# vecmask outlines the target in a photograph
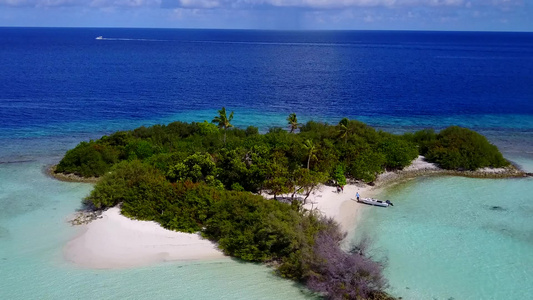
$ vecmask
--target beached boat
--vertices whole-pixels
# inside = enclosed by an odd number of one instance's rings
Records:
[[[103,36],[100,36],[96,37],[96,40],[102,40],[103,38]]]
[[[379,206],[384,207],[393,206],[392,202],[389,200],[384,201],[371,198],[361,198],[357,201],[363,203],[375,206]]]

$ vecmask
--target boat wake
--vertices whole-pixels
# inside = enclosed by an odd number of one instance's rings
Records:
[[[102,36],[98,36],[100,37],[96,37],[96,40],[100,40],[115,41],[139,41],[158,42],[168,42],[172,40],[169,40],[151,39],[147,39],[129,38],[105,38]]]
[[[172,40],[150,39],[128,38],[105,38],[102,36],[98,36],[95,40],[121,41],[138,41],[161,42],[171,42],[194,43],[217,44],[233,44],[256,45],[276,45],[299,46],[352,46],[359,45],[358,41],[351,43],[319,43],[297,42],[271,42],[249,41],[226,41],[204,40]]]

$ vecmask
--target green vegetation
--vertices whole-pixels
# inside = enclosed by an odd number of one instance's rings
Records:
[[[99,209],[121,204],[123,214],[135,219],[156,221],[166,228],[186,232],[201,232],[203,236],[217,242],[220,248],[227,254],[246,261],[273,262],[281,276],[304,282],[312,290],[331,299],[391,299],[382,291],[387,284],[382,275],[382,265],[366,257],[364,242],[349,254],[339,249],[343,236],[336,223],[302,207],[306,200],[316,187],[330,180],[343,187],[349,177],[372,183],[382,171],[402,169],[420,154],[448,169],[474,169],[487,166],[498,167],[508,164],[495,147],[479,134],[464,128],[450,127],[437,134],[430,129],[400,136],[376,130],[360,122],[344,118],[336,126],[311,121],[300,126],[294,113],[288,117],[290,132],[279,128],[271,128],[266,134],[259,134],[257,128],[252,126],[245,129],[232,128],[233,111],[228,117],[223,107],[213,122],[189,123],[177,122],[115,133],[95,141],[83,142],[67,152],[57,167],[55,172],[72,173],[86,177],[97,176],[102,178],[84,202]],[[268,200],[255,193],[263,191],[274,196],[289,195],[289,203]]]
[[[344,166],[340,165],[338,165],[335,169],[334,171],[333,178],[332,178],[338,186],[342,187],[346,185],[347,183],[347,181],[345,175],[345,170]]]
[[[226,144],[226,133],[227,129],[233,127],[233,125],[229,122],[231,122],[233,118],[234,113],[233,110],[228,118],[226,112],[226,110],[224,106],[219,112],[219,116],[216,116],[212,121],[213,123],[217,123],[219,128],[223,129],[224,133],[224,144]]]
[[[224,107],[213,120],[214,124],[205,122],[188,124],[180,122],[149,127],[141,127],[131,131],[118,132],[95,141],[83,142],[68,152],[58,165],[56,172],[63,173],[71,173],[85,177],[100,176],[111,170],[112,166],[122,161],[140,160],[157,168],[171,181],[189,180],[193,182],[208,181],[215,185],[255,192],[272,189],[276,195],[294,190],[296,180],[302,173],[301,168],[309,170],[310,174],[323,173],[332,178],[338,165],[342,165],[346,177],[372,182],[385,169],[393,170],[405,167],[418,155],[416,144],[403,137],[375,130],[358,121],[344,119],[337,125],[329,125],[312,121],[300,126],[294,113],[288,119],[292,131],[299,128],[301,132],[292,134],[280,128],[271,128],[266,134],[259,134],[257,128],[251,126],[246,129],[233,128],[230,122],[233,118],[233,112],[228,117]]]
[[[257,128],[252,126],[242,129],[232,127],[233,111],[228,118],[224,107],[212,121],[218,125],[205,122],[188,124],[182,122],[138,128],[132,131],[118,132],[95,141],[83,142],[68,152],[58,165],[56,173],[72,173],[84,177],[101,176],[110,170],[112,166],[122,161],[140,160],[156,167],[172,181],[189,180],[193,182],[207,182],[212,185],[231,189],[251,191],[270,190],[276,195],[294,190],[294,184],[302,168],[326,174],[334,180],[340,179],[337,167],[342,166],[345,177],[371,182],[384,170],[401,170],[420,154],[425,156],[428,161],[438,163],[442,168],[456,170],[473,170],[484,167],[501,167],[509,164],[494,145],[490,144],[482,135],[468,129],[453,126],[436,133],[432,130],[424,130],[399,136],[376,130],[360,122],[344,118],[336,126],[311,121],[303,125],[298,125],[295,113],[288,117],[291,132],[298,128],[301,132],[292,134],[280,128],[271,128],[266,134],[259,134]]]
[[[346,253],[338,248],[344,236],[334,221],[322,217],[315,211],[307,211],[298,206],[283,203],[267,199],[249,192],[231,191],[210,186],[204,182],[194,183],[188,180],[175,183],[169,182],[161,171],[150,165],[136,160],[120,162],[97,183],[93,191],[84,201],[101,209],[122,203],[122,214],[135,219],[157,221],[165,228],[186,232],[201,232],[203,236],[217,242],[219,247],[226,254],[246,261],[275,263],[279,276],[305,282],[312,290],[332,299],[340,298],[353,299],[393,299],[382,292],[387,283],[382,275],[382,265],[371,260],[360,252]],[[323,289],[331,285],[336,289]],[[342,282],[337,281],[339,277],[345,278]],[[360,244],[357,249],[364,249]]]
[[[510,163],[504,159],[497,147],[489,143],[485,137],[478,133],[468,129],[456,126],[452,126],[443,130],[437,134],[432,130],[425,130],[410,134],[405,135],[406,139],[418,144],[419,148],[420,154],[425,156],[428,161],[436,163],[442,168],[452,170],[475,170],[479,168],[488,167],[496,168],[508,166]]]
[[[297,129],[298,129],[300,125],[298,122],[297,117],[295,113],[291,113],[287,119],[289,125],[290,131],[290,133],[292,133]]]

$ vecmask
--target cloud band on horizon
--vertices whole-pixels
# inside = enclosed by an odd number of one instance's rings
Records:
[[[207,28],[314,29],[398,29],[421,30],[514,30],[529,31],[533,30],[531,5],[524,0],[237,0],[233,1],[227,0],[0,0],[0,26],[12,23],[33,25],[41,19],[39,26],[90,26],[94,23],[100,26],[112,26]],[[16,15],[30,16],[38,15],[35,20],[21,21]]]

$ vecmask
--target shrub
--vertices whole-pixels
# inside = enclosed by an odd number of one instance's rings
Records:
[[[402,169],[420,154],[448,169],[474,169],[487,166],[498,167],[508,164],[499,151],[482,136],[465,128],[450,127],[436,134],[430,129],[400,136],[377,131],[358,121],[344,119],[335,126],[311,121],[301,127],[300,134],[290,134],[281,128],[271,128],[267,134],[259,134],[256,127],[228,130],[226,144],[221,140],[219,129],[207,122],[187,124],[182,122],[138,128],[132,131],[116,133],[97,141],[83,142],[67,152],[57,167],[57,172],[75,173],[85,177],[103,176],[85,201],[98,209],[122,204],[122,213],[132,218],[157,221],[165,228],[187,232],[198,232],[215,241],[225,253],[243,260],[256,262],[275,261],[281,276],[305,282],[310,289],[330,299],[392,299],[382,290],[387,286],[382,274],[382,265],[371,260],[364,254],[365,244],[358,245],[357,251],[343,252],[338,245],[344,236],[335,222],[303,209],[300,200],[293,200],[290,205],[267,199],[249,192],[266,190],[275,196],[288,193],[305,195],[306,199],[316,186],[324,182],[331,176],[340,185],[346,185],[346,175],[372,183],[384,169]]]
[[[244,191],[244,188],[237,182],[233,183],[231,186],[231,190],[238,191]]]
[[[353,160],[348,166],[347,171],[352,177],[360,179],[366,182],[373,182],[377,177],[377,175],[383,171],[383,166],[386,161],[384,154],[378,152],[374,152],[370,150],[364,150],[358,155]]]
[[[437,135],[433,129],[425,129],[412,133],[408,133],[403,135],[404,139],[405,139],[417,145],[420,155],[426,156],[430,146],[433,144],[437,137]]]
[[[426,156],[427,160],[439,164],[442,168],[460,170],[474,170],[485,167],[501,167],[509,165],[497,148],[497,147],[489,143],[487,139],[480,134],[468,129],[455,126],[451,126],[441,131],[430,145]]]
[[[210,123],[205,120],[201,123],[196,123],[198,127],[198,131],[200,134],[201,135],[207,135],[218,134],[219,132],[219,128],[214,124]]]
[[[322,294],[328,299],[372,299],[375,294],[381,293],[387,286],[387,282],[383,275],[383,265],[370,259],[364,255],[362,249],[366,249],[369,246],[365,244],[368,240],[363,240],[362,244],[357,246],[358,251],[345,252],[339,247],[341,240],[345,237],[340,232],[337,224],[329,220],[327,226],[317,234],[313,247],[313,254],[310,263],[311,272],[306,277],[306,283],[309,289]]]
[[[136,140],[130,142],[125,148],[126,155],[129,160],[133,160],[138,159],[142,160],[146,159],[150,157],[156,153],[156,147],[150,142],[146,140]]]
[[[211,156],[208,154],[195,153],[195,154],[189,156],[184,160],[171,167],[170,168],[167,174],[168,178],[172,181],[182,181],[189,180],[193,182],[198,182],[204,180],[207,176],[214,175],[216,171],[216,166]]]
[[[344,174],[345,174],[345,170],[344,166],[340,165],[338,165],[335,169],[335,171],[332,177],[339,186],[345,186],[347,182],[346,183],[346,178]]]
[[[393,136],[388,136],[380,142],[378,148],[380,152],[384,154],[385,158],[385,168],[389,170],[393,170],[402,169],[410,164],[418,155],[418,151],[416,147],[412,144],[406,140],[399,137]]]
[[[91,140],[90,142],[82,142],[72,149],[67,152],[56,168],[56,173],[71,173],[86,177],[97,177],[102,175],[110,169],[112,165],[118,161],[118,151],[108,146],[100,144]]]
[[[136,208],[139,212],[149,208],[153,213],[152,199],[159,198],[161,193],[166,193],[170,184],[158,170],[151,166],[143,163],[137,160],[132,161],[125,161],[118,164],[108,173],[105,174],[88,196],[85,201],[92,204],[95,208],[105,208],[115,206],[120,203],[132,202],[139,201],[149,203],[146,207],[140,207]],[[148,215],[150,213],[142,213]],[[141,195],[147,198],[142,198]]]

